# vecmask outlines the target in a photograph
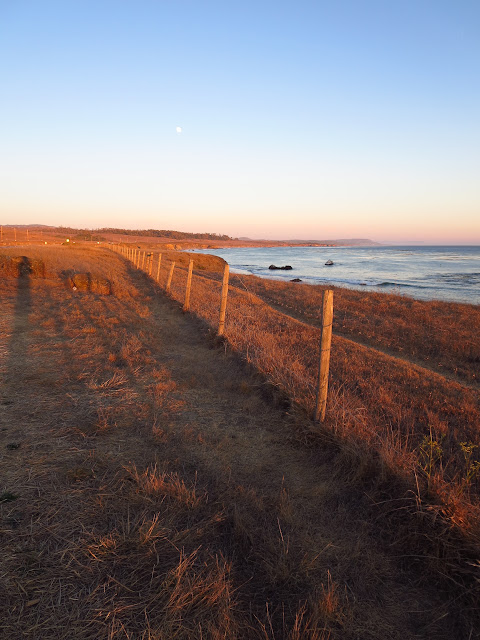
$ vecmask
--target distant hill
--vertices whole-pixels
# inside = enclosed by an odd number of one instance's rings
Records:
[[[309,243],[316,244],[323,244],[341,246],[379,246],[381,243],[376,242],[369,239],[340,239],[318,240],[301,240],[293,239],[288,242],[296,244],[305,244]]]
[[[204,233],[184,232],[172,230],[157,230],[153,229],[143,230],[134,230],[111,228],[103,228],[95,230],[98,233],[113,233],[123,235],[143,236],[169,238],[177,240],[187,240],[191,239],[206,240],[211,240],[215,241],[222,240],[233,240],[229,235],[212,233]]]
[[[230,242],[235,243],[242,242],[280,245],[284,246],[291,245],[351,246],[379,246],[386,243],[375,242],[369,239],[341,239],[311,240],[299,239],[277,240],[255,239],[244,237],[235,238],[224,234],[201,232],[187,232],[172,230],[147,229],[143,230],[116,228],[78,228],[37,224],[30,224],[26,225],[3,225],[4,228],[8,228],[36,230],[43,230],[52,234],[62,236],[69,236],[78,240],[82,239],[100,241],[106,240],[106,236],[131,236],[133,241],[141,242],[140,238],[186,241]]]
[[[197,240],[222,241],[234,240],[229,236],[224,234],[208,233],[185,232],[173,230],[158,230],[154,229],[140,230],[136,230],[116,228],[75,228],[63,226],[58,227],[54,226],[37,224],[30,224],[28,225],[2,225],[6,228],[29,229],[40,229],[47,230],[54,234],[68,235],[79,238],[86,237],[86,238],[103,239],[103,234],[114,234],[126,236],[130,236],[156,238],[166,238],[176,240]]]

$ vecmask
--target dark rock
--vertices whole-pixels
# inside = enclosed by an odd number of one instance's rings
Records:
[[[269,266],[269,270],[292,270],[292,266],[288,265],[287,265],[280,267],[277,266],[272,264],[272,265]]]
[[[292,282],[301,282],[303,281],[299,278],[295,278],[290,281]]]

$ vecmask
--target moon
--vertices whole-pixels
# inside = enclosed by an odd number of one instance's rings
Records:
[[[182,127],[178,126],[177,125],[176,130],[177,134],[181,134],[182,132]]]

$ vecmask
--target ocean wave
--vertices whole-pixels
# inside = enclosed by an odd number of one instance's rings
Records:
[[[420,285],[414,284],[404,283],[385,281],[386,282],[377,283],[379,284],[375,286],[386,287],[402,287],[409,288],[407,287],[422,288],[427,288],[427,287]]]
[[[348,279],[322,279],[322,282],[327,282],[332,284],[356,286],[376,287],[380,288],[413,289],[432,289],[439,288],[434,285],[389,281],[362,280]]]
[[[453,282],[457,282],[462,283],[466,281],[470,281],[474,284],[480,280],[480,273],[474,272],[466,272],[464,273],[457,273],[443,274],[439,274],[434,277],[442,281]]]
[[[374,280],[364,279],[353,279],[331,278],[321,278],[320,280],[334,284],[339,283],[347,285],[358,286],[378,287],[387,286],[393,287],[406,286],[415,286],[396,282],[390,282]]]

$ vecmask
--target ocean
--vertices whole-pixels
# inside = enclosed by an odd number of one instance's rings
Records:
[[[230,248],[201,251],[224,258],[233,272],[285,280],[299,278],[304,282],[314,284],[328,284],[356,289],[400,294],[421,300],[439,300],[480,305],[480,246],[389,246],[355,247],[291,247]],[[292,265],[292,271],[272,271],[267,268],[272,264],[277,266]],[[327,260],[333,261],[333,266],[325,266]]]

